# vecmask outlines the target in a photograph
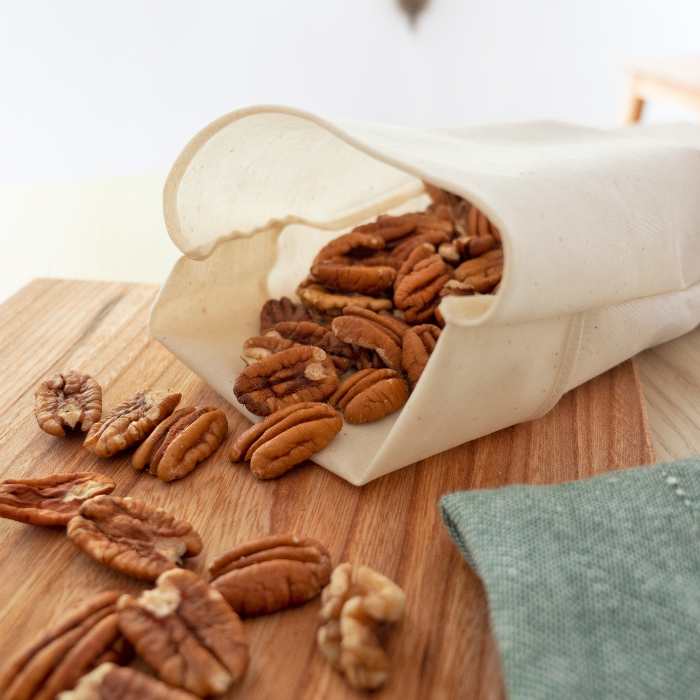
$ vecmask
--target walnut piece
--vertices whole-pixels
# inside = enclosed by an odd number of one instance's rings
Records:
[[[156,425],[173,412],[182,397],[180,393],[154,392],[150,388],[136,392],[123,402],[113,407],[103,420],[92,426],[85,439],[84,446],[87,450],[101,457],[109,457],[122,450],[127,449],[139,443],[152,432]]]
[[[358,345],[376,353],[387,367],[401,370],[401,337],[394,332],[390,320],[386,317],[382,317],[370,311],[355,307],[349,307],[344,310],[344,315],[333,320],[332,326],[334,334],[342,341]]]
[[[40,633],[33,641],[6,660],[0,672],[0,697],[9,700],[51,700],[61,691],[73,688],[80,677],[106,658],[122,663],[128,663],[132,654],[131,646],[123,639],[119,630],[115,604],[121,593],[108,591],[91,597],[70,611],[51,626]]]
[[[473,286],[476,292],[481,293],[491,293],[501,280],[503,272],[503,249],[495,249],[487,252],[479,257],[467,261],[461,264],[455,271],[454,276],[458,281],[467,283]]]
[[[244,675],[249,661],[247,637],[240,619],[219,592],[191,571],[179,569],[163,573],[158,578],[155,589],[145,592],[137,599],[127,594],[118,600],[119,622],[122,633],[134,646],[139,656],[155,669],[160,679],[173,686],[182,688],[201,697],[223,693]]]
[[[347,423],[356,424],[371,422],[378,420],[402,407],[408,399],[409,393],[409,388],[407,383],[398,372],[391,369],[365,369],[357,372],[342,382],[336,391],[329,399],[329,405],[340,408]]]
[[[424,324],[411,328],[405,335],[403,341],[403,367],[414,387],[417,383],[424,370],[440,336],[440,328],[431,324]]]
[[[213,407],[187,407],[177,411],[159,424],[147,439],[141,444],[132,457],[132,466],[138,470],[150,465],[150,473],[157,475],[163,482],[182,478],[193,470],[198,463],[208,458],[220,444],[229,429],[225,413]]]
[[[307,602],[320,593],[329,580],[332,566],[329,553],[324,546],[312,538],[287,534],[270,536],[245,542],[218,556],[209,568],[213,586],[220,592],[235,611],[242,615],[255,615],[271,613],[289,606]]]
[[[251,470],[259,479],[270,479],[278,476],[325,448],[340,431],[343,425],[342,417],[331,407],[326,404],[313,402],[305,402],[291,405],[279,410],[252,426],[235,440],[230,447],[229,458],[234,462],[249,460]]]
[[[283,297],[279,300],[271,299],[264,304],[260,317],[260,334],[264,335],[270,330],[272,330],[277,323],[285,321],[299,322],[313,320],[304,306],[299,304],[295,304],[287,297]]]
[[[65,428],[75,429],[79,423],[82,431],[87,432],[102,415],[102,388],[90,375],[78,373],[74,371],[66,371],[55,375],[38,386],[35,395],[35,415],[41,429],[54,436],[62,436],[66,434]]]
[[[351,686],[361,689],[374,689],[384,684],[389,677],[390,663],[377,638],[377,631],[387,623],[395,623],[401,618],[405,605],[405,595],[402,589],[387,577],[366,566],[353,567],[348,562],[340,565],[333,571],[329,585],[322,591],[321,625],[317,633],[317,642],[323,654],[345,677]]]
[[[177,519],[165,511],[130,497],[98,496],[82,504],[78,515],[70,520],[67,527],[67,535],[73,543],[98,562],[138,578],[154,580],[163,572],[181,565],[183,557],[193,557],[200,553],[203,545],[200,536],[189,523]]]
[[[196,696],[182,690],[174,688],[163,683],[154,678],[129,667],[121,667],[109,662],[105,662],[80,679],[74,690],[70,691],[65,691],[56,696],[56,700],[197,700]]]
[[[375,311],[390,310],[394,307],[391,299],[380,298],[359,294],[341,294],[335,293],[318,284],[303,282],[297,290],[297,293],[305,307],[310,311],[314,321],[320,324],[325,323],[333,318],[342,314],[344,308],[348,306],[357,306]]]
[[[66,474],[54,474],[43,477],[26,479],[11,479],[0,482],[0,516],[28,524],[50,526],[65,526],[71,518],[78,514],[81,504],[88,499],[101,494],[110,494],[115,488],[115,482],[110,478],[100,474],[89,472],[77,472]]]
[[[294,346],[286,350],[267,357],[245,368],[238,377],[234,385],[234,393],[238,399],[253,415],[266,416],[290,404],[308,401],[318,401],[324,399],[334,391],[338,384],[338,377],[333,364],[324,351],[319,348],[310,346]]]

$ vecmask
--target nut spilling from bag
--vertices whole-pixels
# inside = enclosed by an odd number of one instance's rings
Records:
[[[323,587],[328,584],[331,571],[331,561],[329,553],[323,545],[311,538],[293,535],[274,535],[245,542],[218,556],[209,569],[212,579],[212,586],[220,592],[235,611],[242,615],[257,615],[271,613],[289,606],[307,602],[320,593]]]
[[[94,596],[69,612],[50,627],[39,634],[35,640],[8,659],[0,671],[0,698],[21,698],[37,700],[53,700],[57,693],[73,688],[80,677],[104,662],[128,663],[133,653],[131,646],[122,636],[119,629],[115,604],[121,593],[109,591]]]
[[[102,412],[102,388],[91,376],[73,371],[66,371],[55,375],[41,383],[35,392],[35,415],[41,429],[54,436],[64,436],[66,427],[74,430],[79,423],[85,433],[100,419]]]
[[[28,524],[48,526],[59,526],[66,525],[70,519],[78,514],[80,506],[87,500],[101,494],[110,494],[115,488],[115,482],[110,478],[100,474],[89,472],[77,472],[66,474],[53,474],[45,477],[28,479],[6,480],[0,483],[0,517],[11,519]]]
[[[355,567],[345,562],[334,569],[329,585],[322,591],[321,625],[317,634],[318,645],[325,657],[343,674],[350,685],[360,689],[373,689],[382,686],[389,678],[390,662],[377,637],[377,632],[388,623],[395,623],[401,618],[405,604],[405,595],[402,589],[388,578],[366,566]]]
[[[247,637],[240,619],[220,593],[193,572],[178,569],[163,573],[158,579],[156,588],[143,592],[138,599],[126,594],[118,600],[119,625],[124,635],[133,645],[139,655],[157,672],[160,679],[173,686],[182,688],[201,697],[224,693],[245,674],[249,660]]]
[[[79,514],[70,520],[67,527],[67,535],[73,543],[98,562],[138,578],[154,580],[161,574],[182,564],[182,558],[197,556],[203,548],[202,539],[189,523],[177,519],[165,511],[130,497],[98,496],[87,501],[80,507]]]

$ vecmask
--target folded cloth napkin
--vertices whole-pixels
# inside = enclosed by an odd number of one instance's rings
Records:
[[[573,699],[700,698],[700,456],[682,461],[609,473],[586,480],[551,486],[512,486],[500,489],[453,493],[440,499],[443,521],[453,540],[485,585],[493,628],[501,657],[507,691],[510,700]]]

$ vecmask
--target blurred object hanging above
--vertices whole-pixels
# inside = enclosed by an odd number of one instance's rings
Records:
[[[680,104],[700,112],[700,56],[685,58],[627,61],[626,66],[629,76],[629,84],[620,122],[624,125],[640,121],[645,102],[649,100],[663,100]]]
[[[397,0],[400,7],[409,17],[412,25],[415,25],[419,14],[424,11],[430,0]]]

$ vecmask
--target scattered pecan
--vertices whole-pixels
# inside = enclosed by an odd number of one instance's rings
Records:
[[[290,348],[294,344],[292,341],[282,338],[274,329],[267,331],[265,336],[254,337],[248,339],[244,342],[242,358],[248,365],[256,363],[269,356]]]
[[[404,311],[406,320],[411,324],[424,322],[432,316],[439,303],[439,291],[452,276],[452,270],[436,252],[433,246],[426,244],[413,251],[401,268],[396,279],[394,300],[397,307]]]
[[[288,342],[292,342],[304,345],[318,347],[325,351],[337,369],[339,374],[345,373],[360,356],[360,349],[337,338],[331,330],[312,322],[283,322],[276,325],[273,331],[281,336],[280,341],[284,339]]]
[[[357,424],[375,421],[401,408],[407,401],[409,394],[409,388],[407,383],[398,372],[391,369],[365,369],[357,372],[342,382],[338,388],[329,399],[329,404],[340,408],[347,423]]]
[[[92,426],[85,439],[84,446],[87,450],[101,457],[109,457],[140,442],[151,433],[155,426],[172,413],[182,397],[180,393],[156,392],[146,388],[135,393],[126,400],[112,408],[103,420]]]
[[[182,558],[196,556],[202,549],[202,539],[189,523],[175,518],[165,511],[130,497],[98,496],[82,504],[78,515],[69,521],[66,533],[73,543],[98,562],[138,578],[154,580],[163,572],[182,564]]]
[[[102,388],[91,376],[71,371],[55,374],[55,375],[38,386],[35,395],[35,415],[41,429],[54,436],[64,436],[66,426],[73,430],[79,423],[83,432],[88,431],[96,421],[100,419],[102,411]]]
[[[61,693],[57,696],[58,700],[197,700],[196,696],[185,691],[168,686],[154,678],[129,667],[120,667],[113,663],[105,662],[80,679],[74,690]]]
[[[317,284],[309,284],[305,282],[297,290],[298,295],[313,317],[315,321],[322,324],[333,318],[342,314],[344,308],[351,305],[369,309],[375,311],[393,309],[393,304],[390,299],[373,297],[359,294],[336,294]]]
[[[492,291],[501,280],[503,272],[503,249],[491,250],[477,258],[469,260],[461,264],[455,271],[454,276],[458,281],[467,283],[472,285],[477,293],[488,293]]]
[[[0,516],[28,524],[39,525],[66,525],[71,518],[77,514],[82,503],[88,499],[100,494],[110,494],[115,488],[115,482],[110,478],[100,474],[89,472],[78,472],[66,474],[55,474],[37,478],[0,481]]]
[[[0,671],[0,697],[9,700],[52,700],[58,692],[72,688],[81,676],[92,669],[102,657],[123,640],[119,631],[115,603],[121,594],[109,591],[91,597],[69,612],[47,629],[43,631],[28,645],[7,659]],[[118,661],[129,662],[131,647],[127,645]]]
[[[328,584],[332,567],[329,553],[323,545],[311,538],[287,534],[270,536],[245,542],[218,556],[209,568],[213,587],[217,589],[237,613],[244,615],[268,614],[295,604],[305,603],[320,593],[323,587]]]
[[[357,307],[349,307],[344,310],[344,315],[333,320],[332,327],[335,334],[341,341],[358,345],[369,350],[376,352],[387,367],[394,369],[401,369],[401,336],[394,331],[395,325],[391,319]]]
[[[355,569],[348,563],[338,565],[331,575],[331,582],[322,592],[321,626],[317,634],[318,645],[323,654],[338,670],[342,671],[351,686],[362,689],[374,689],[384,684],[388,678],[390,667],[388,656],[377,640],[377,632],[384,624],[397,622],[402,616],[405,604],[405,595],[401,588],[388,578],[365,566],[360,566]]]
[[[150,464],[150,473],[157,475],[162,481],[170,481],[184,477],[195,468],[198,463],[208,458],[220,444],[229,429],[225,413],[213,407],[194,408],[188,407],[176,412],[159,424],[147,439],[141,444],[132,457],[132,466],[139,470]]]
[[[182,688],[201,697],[223,693],[243,676],[247,668],[249,659],[247,637],[240,619],[220,593],[193,572],[180,569],[165,572],[159,576],[154,589],[143,592],[138,599],[126,594],[118,600],[119,623],[122,633],[134,646],[138,654],[155,669],[160,679],[173,686]]]
[[[422,374],[433,351],[440,334],[440,328],[431,324],[424,324],[413,327],[404,335],[403,344],[403,368],[406,372],[414,388]]]
[[[323,400],[333,392],[338,384],[338,377],[333,364],[324,351],[316,347],[298,345],[264,358],[260,361],[245,368],[238,377],[234,385],[234,393],[238,399],[252,414],[266,416],[283,407],[294,403]]]
[[[232,462],[251,460],[250,468],[259,479],[268,479],[278,476],[325,448],[340,431],[343,425],[342,418],[332,407],[322,403],[306,402],[291,405],[279,410],[252,426],[235,440],[231,446],[229,456]]]
[[[271,299],[266,302],[261,312],[260,319],[260,331],[261,335],[265,335],[269,330],[272,330],[277,323],[285,321],[291,321],[295,322],[304,321],[310,321],[311,317],[305,307],[300,304],[295,304],[287,297],[283,297],[279,300]]]

